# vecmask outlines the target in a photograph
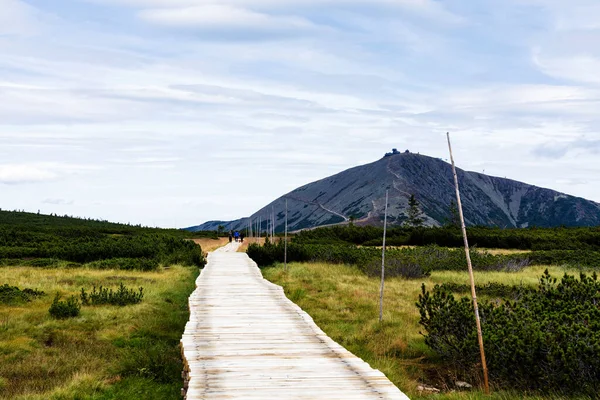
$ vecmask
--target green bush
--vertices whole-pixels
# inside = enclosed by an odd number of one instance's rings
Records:
[[[532,250],[593,250],[600,251],[600,227],[595,227],[521,228],[505,229],[490,227],[473,226],[468,228],[469,240],[473,246],[488,248],[498,248]],[[302,231],[294,237],[297,242],[307,244],[342,244],[351,244],[367,246],[381,246],[383,233],[383,228],[369,226],[361,227],[350,225],[318,228],[318,229]],[[461,230],[454,227],[444,227],[422,228],[389,227],[387,236],[388,244],[393,246],[414,245],[418,246],[435,245],[446,247],[463,247],[463,240]]]
[[[111,289],[100,286],[98,290],[95,286],[89,294],[82,287],[80,297],[83,305],[113,305],[124,306],[132,304],[137,304],[141,302],[144,296],[142,286],[138,290],[128,289],[122,282],[116,292]]]
[[[543,392],[580,393],[595,397],[600,387],[600,285],[595,274],[590,277],[582,273],[579,278],[565,274],[560,283],[546,272],[541,278],[537,290],[525,291],[516,300],[506,299],[499,302],[481,302],[480,312],[489,370],[492,381],[499,386],[534,390]],[[423,287],[417,306],[421,315],[420,323],[425,329],[425,342],[447,362],[454,365],[462,375],[472,376],[478,368],[479,358],[476,329],[472,301],[468,298],[455,299],[453,295],[437,287],[430,293]]]
[[[416,277],[428,275],[431,271],[440,270],[465,270],[467,265],[464,250],[460,249],[449,249],[436,246],[426,246],[413,248],[389,249],[386,253],[387,263],[390,267],[390,276],[409,276]],[[326,245],[293,243],[288,243],[288,254],[287,261],[292,262],[319,262],[357,265],[367,273],[376,275],[376,264],[381,262],[381,250],[376,248],[362,247],[345,244],[332,244]],[[471,256],[474,268],[480,270],[507,271],[516,271],[530,264],[528,255],[495,255],[485,252],[480,252],[473,250]],[[284,246],[281,241],[276,244],[267,243],[263,247],[252,243],[247,250],[248,255],[262,268],[284,260]]]
[[[594,268],[600,266],[600,251],[584,250],[549,250],[545,251],[535,251],[531,253],[531,259],[535,264],[542,265],[567,265],[579,268]]]
[[[521,286],[513,286],[495,282],[491,282],[483,285],[476,285],[477,295],[484,295],[492,297],[509,298],[514,300],[520,297],[524,293],[533,290],[532,288]],[[466,284],[444,283],[443,284],[435,287],[434,291],[443,291],[463,294],[471,292],[471,286]]]
[[[426,277],[430,275],[430,269],[426,266],[413,260],[402,258],[394,258],[386,257],[385,264],[385,277],[403,277],[409,279],[417,279]],[[381,275],[381,260],[375,259],[365,265],[363,270],[367,275],[372,277]]]
[[[117,259],[111,264],[91,264],[101,268],[117,266],[122,269],[153,270],[160,264],[166,265],[175,264],[203,267],[205,263],[200,246],[184,238],[197,235],[185,231],[153,229],[127,225],[111,224],[104,221],[94,221],[63,217],[52,217],[32,214],[0,211],[0,265],[16,265],[42,267],[57,267],[61,261],[83,264]],[[137,258],[141,261],[131,261]]]
[[[15,304],[21,304],[26,302],[30,302],[33,298],[41,296],[45,294],[44,292],[26,288],[22,290],[17,287],[6,284],[0,286],[0,304],[4,304],[8,305]]]
[[[75,296],[72,296],[65,301],[60,301],[60,295],[57,293],[51,306],[49,310],[50,315],[54,318],[59,319],[64,319],[71,318],[79,316],[80,312],[80,306],[79,302]]]
[[[158,269],[160,264],[157,259],[139,258],[115,258],[97,261],[86,264],[87,267],[95,269],[112,269],[129,270],[152,271]]]

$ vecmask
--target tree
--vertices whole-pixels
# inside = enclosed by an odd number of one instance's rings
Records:
[[[448,219],[446,221],[446,226],[449,227],[453,227],[460,228],[461,226],[460,218],[457,203],[453,200],[451,200],[449,207],[449,211],[450,215]]]
[[[225,227],[222,225],[218,225],[217,232],[218,235],[220,235],[224,233],[224,231]]]
[[[408,205],[409,207],[407,213],[407,218],[406,225],[412,227],[419,227],[423,226],[424,219],[422,211],[418,202],[413,194],[410,196]]]

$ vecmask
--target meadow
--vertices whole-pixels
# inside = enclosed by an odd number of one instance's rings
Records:
[[[283,287],[287,296],[309,314],[330,337],[383,373],[412,399],[468,400],[483,399],[572,399],[589,397],[565,396],[557,394],[540,394],[517,391],[495,390],[491,396],[485,396],[480,389],[460,392],[454,383],[466,377],[458,376],[426,345],[422,333],[423,327],[419,325],[419,311],[415,305],[423,283],[430,289],[436,285],[445,283],[468,284],[467,272],[451,271],[433,271],[429,277],[421,279],[406,279],[399,277],[386,279],[384,304],[383,323],[378,322],[380,280],[366,275],[356,266],[320,263],[291,263],[287,273],[280,264],[262,270],[264,278]],[[478,285],[497,281],[507,285],[521,285],[533,288],[538,284],[540,277],[546,269],[555,276],[577,272],[569,268],[557,267],[533,266],[514,273],[490,271],[477,271],[476,276]],[[443,394],[432,394],[418,390],[418,386],[425,383],[442,390]],[[481,382],[470,380],[470,385],[479,386]],[[484,301],[487,296],[479,296]]]
[[[26,304],[0,306],[0,397],[10,399],[45,399],[174,398],[180,398],[181,374],[182,367],[178,347],[178,343],[188,318],[187,299],[193,288],[197,270],[181,266],[175,266],[158,271],[144,272],[113,270],[75,269],[57,268],[53,269],[0,267],[0,281],[21,288],[34,288],[47,294]],[[144,287],[144,299],[140,304],[125,306],[83,306],[79,317],[62,320],[53,319],[48,312],[54,294],[59,293],[64,297],[78,295],[82,288],[90,289],[94,286],[115,287],[120,283],[136,288]]]
[[[387,250],[384,322],[379,324],[378,317],[381,258],[381,239],[372,239],[381,232],[380,228],[347,226],[311,230],[299,233],[288,246],[289,273],[282,270],[283,247],[280,243],[249,247],[248,254],[262,267],[265,278],[284,287],[286,294],[312,316],[320,327],[335,340],[385,374],[412,398],[469,399],[488,398],[481,391],[481,371],[464,249],[454,247],[458,231],[454,228],[391,228],[396,242]],[[594,306],[600,299],[600,287],[596,273],[600,263],[600,233],[598,228],[572,228],[509,230],[476,227],[470,228],[476,243],[489,245],[486,249],[473,247],[472,256],[477,284],[493,388],[492,399],[567,399],[588,398],[597,392],[600,310]],[[456,381],[468,381],[475,389],[461,391]],[[432,394],[422,390],[423,385],[440,389],[442,394]],[[510,243],[521,244],[511,249]]]
[[[194,235],[181,231],[152,229],[98,221],[1,211],[0,216],[0,399],[180,399],[182,365],[179,342],[189,315],[187,303],[204,260],[201,247],[188,240],[203,235],[212,241],[213,233]],[[80,311],[70,318],[52,316],[49,311],[57,294],[64,301],[72,297]],[[97,304],[110,299],[110,291],[118,295],[120,285],[132,294],[129,298],[134,304],[125,305],[118,299],[110,304]]]

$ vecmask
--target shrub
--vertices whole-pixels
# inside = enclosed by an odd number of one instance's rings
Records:
[[[465,270],[467,265],[464,250],[460,249],[449,249],[436,246],[426,246],[422,247],[395,249],[389,249],[386,254],[388,261],[391,276],[399,276],[414,277],[427,276],[431,271],[440,270]],[[375,265],[381,262],[381,250],[376,248],[362,247],[345,244],[332,244],[326,245],[293,243],[288,243],[288,262],[297,262],[314,261],[327,263],[359,265],[367,274],[377,275],[376,270],[381,269]],[[480,252],[473,249],[471,256],[474,268],[480,270],[507,271],[516,271],[530,264],[529,258],[521,255],[493,255],[487,252]],[[252,243],[247,250],[248,255],[261,267],[269,266],[277,262],[283,262],[284,256],[284,247],[281,241],[276,244],[267,243],[263,247]]]
[[[96,261],[86,264],[89,268],[98,269],[112,269],[129,270],[152,271],[158,269],[159,265],[158,260],[145,258],[115,258]]]
[[[512,300],[519,298],[522,294],[533,290],[532,288],[521,286],[511,286],[496,282],[491,282],[483,285],[476,285],[477,295],[485,295],[493,297],[500,297],[514,299]],[[444,283],[443,284],[435,287],[434,291],[442,291],[465,294],[471,292],[471,286],[466,284]]]
[[[430,275],[430,270],[424,266],[424,265],[413,260],[409,260],[401,258],[391,258],[387,257],[385,263],[385,277],[403,277],[409,279],[413,279],[422,278]],[[364,272],[369,276],[380,276],[381,272],[381,260],[373,260],[365,265]]]
[[[60,295],[57,293],[51,306],[49,310],[50,315],[54,318],[59,319],[65,319],[79,316],[80,312],[80,306],[79,302],[75,296],[72,296],[65,301],[60,301]]]
[[[81,290],[80,298],[83,305],[105,305],[103,304],[123,306],[133,304],[137,304],[141,302],[144,296],[142,286],[138,290],[128,289],[122,282],[118,289],[114,291],[108,288],[103,288],[101,285],[98,290],[94,285],[92,292],[88,294],[83,287]]]
[[[599,227],[559,228],[539,228],[535,227],[506,229],[490,227],[475,226],[468,228],[469,240],[471,244],[481,247],[532,250],[593,250],[600,251],[600,231]],[[378,227],[335,226],[303,231],[296,235],[295,240],[306,244],[321,243],[340,243],[370,246],[380,246],[382,241],[383,229]],[[420,228],[388,227],[388,243],[395,246],[410,245],[420,246],[433,244],[446,247],[462,247],[463,241],[461,230],[454,227],[447,227]]]
[[[550,250],[546,251],[535,251],[531,253],[531,259],[535,264],[544,265],[567,265],[580,268],[594,268],[600,266],[600,252],[588,250]]]
[[[30,302],[33,298],[41,296],[45,294],[44,292],[26,288],[22,290],[17,287],[6,284],[0,286],[0,304],[19,304],[27,302]]]
[[[34,267],[54,267],[58,266],[59,262],[59,260],[51,258],[37,258],[39,259],[35,259],[25,262],[24,265]]]
[[[595,397],[600,387],[600,285],[595,274],[590,277],[582,273],[579,278],[565,274],[560,283],[546,272],[541,278],[537,290],[525,291],[517,300],[505,299],[499,302],[481,302],[480,312],[490,376],[498,385],[514,388],[531,389],[544,392],[568,392],[585,394]],[[427,292],[424,285],[417,306],[421,315],[420,324],[426,329],[425,342],[443,358],[456,367],[463,374],[470,374],[475,370],[479,362],[477,338],[472,302],[467,298],[456,300],[453,295],[437,286],[432,293]]]

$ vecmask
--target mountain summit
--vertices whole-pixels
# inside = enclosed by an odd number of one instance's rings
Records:
[[[210,221],[189,230],[216,230],[220,224],[227,229],[244,229],[250,220],[255,221],[261,216],[263,230],[267,229],[267,220],[274,209],[277,231],[283,231],[285,200],[288,200],[288,223],[291,231],[331,224],[343,223],[352,220],[361,225],[382,225],[385,205],[385,192],[389,190],[388,220],[391,225],[400,224],[407,219],[408,202],[411,195],[415,196],[424,214],[425,224],[431,226],[443,225],[451,216],[450,205],[455,198],[454,183],[450,164],[439,159],[407,152],[401,153],[395,150],[376,162],[352,168],[332,176],[303,186],[281,197],[249,217],[234,221]],[[594,226],[600,224],[600,204],[591,201],[516,181],[457,169],[466,224],[506,227]]]

